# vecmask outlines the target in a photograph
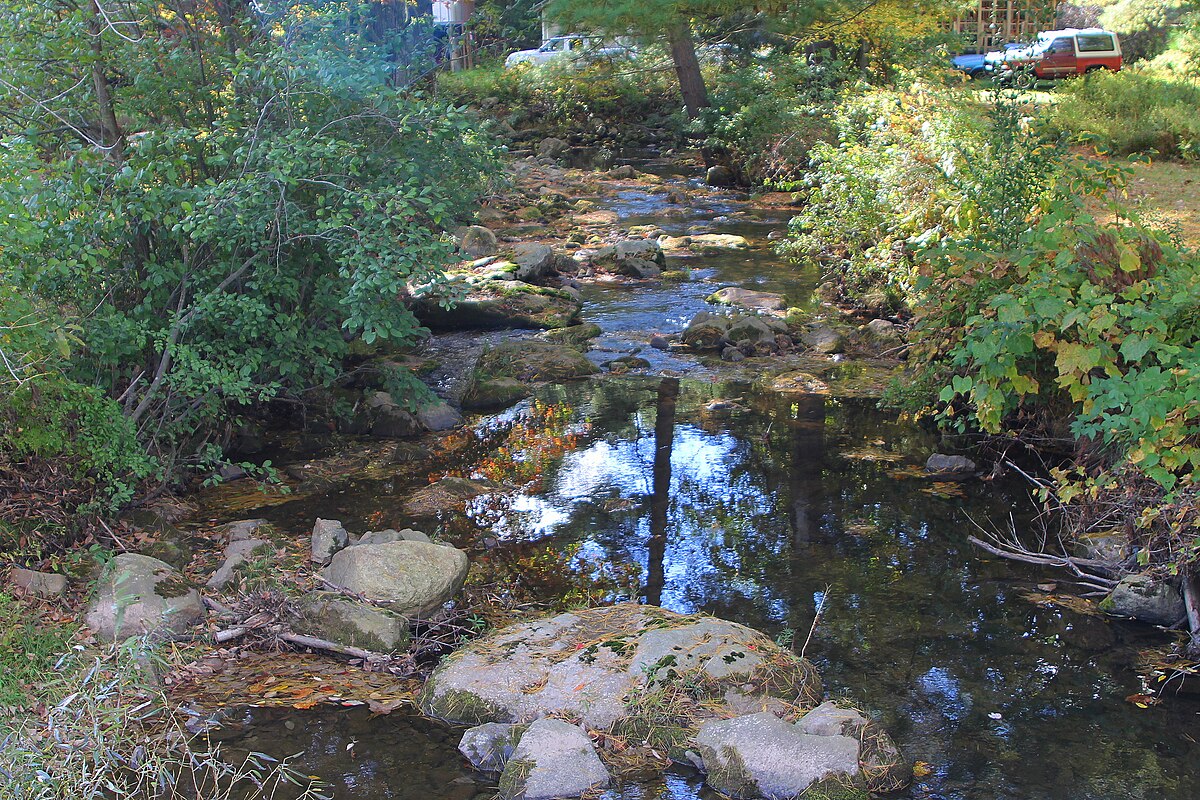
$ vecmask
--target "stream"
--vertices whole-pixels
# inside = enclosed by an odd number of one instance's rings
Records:
[[[621,192],[605,201],[626,226],[654,224],[675,236],[694,228],[747,236],[752,250],[671,260],[667,269],[690,268],[691,280],[630,286],[593,284],[584,287],[584,318],[603,328],[590,357],[602,362],[640,347],[650,373],[549,387],[511,410],[470,421],[480,429],[523,418],[534,400],[564,411],[552,433],[567,440],[561,448],[524,455],[541,459],[537,483],[500,503],[478,503],[465,521],[408,520],[397,510],[406,494],[428,482],[429,475],[348,475],[329,491],[253,508],[223,509],[215,499],[202,509],[213,520],[265,516],[284,533],[306,537],[316,516],[340,519],[352,532],[411,524],[468,551],[474,561],[539,544],[572,556],[560,563],[588,586],[607,586],[607,600],[638,599],[681,612],[709,612],[791,642],[820,668],[827,697],[849,699],[877,715],[922,774],[900,798],[986,799],[1200,798],[1200,703],[1193,695],[1143,709],[1124,698],[1143,691],[1133,667],[1138,651],[1169,641],[1152,627],[1113,620],[1047,598],[1046,583],[1065,576],[985,557],[966,540],[976,525],[1027,525],[1033,510],[1024,485],[1005,480],[946,482],[927,479],[918,468],[941,443],[938,434],[878,410],[872,400],[768,392],[688,357],[644,346],[652,333],[679,331],[717,288],[727,285],[784,293],[794,305],[809,302],[818,275],[781,261],[767,245],[767,234],[786,225],[787,213],[755,210],[735,197],[710,196],[682,216],[665,217],[661,188]],[[472,771],[455,749],[462,730],[401,712],[373,717],[367,710],[320,707],[307,710],[243,709],[227,717],[218,736],[233,748],[297,757],[303,771],[324,776],[338,798],[482,800],[496,791],[488,777]],[[606,798],[715,798],[697,774],[681,769],[659,779],[612,788]],[[462,347],[460,333],[432,349]],[[482,464],[468,460],[455,468],[476,473]]]

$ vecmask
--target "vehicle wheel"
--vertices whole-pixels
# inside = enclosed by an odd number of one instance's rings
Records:
[[[986,77],[986,70],[981,67],[970,71],[968,74],[969,78],[973,80],[978,80]]]
[[[1033,88],[1037,81],[1037,75],[1031,70],[1019,70],[1013,77],[1013,84],[1018,88],[1027,90]]]
[[[1085,76],[1093,74],[1104,70],[1106,68],[1102,65],[1092,65],[1087,68],[1084,73]]]

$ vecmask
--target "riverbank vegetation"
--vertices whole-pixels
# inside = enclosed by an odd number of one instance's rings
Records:
[[[849,319],[885,320],[908,367],[886,402],[992,445],[1002,467],[1033,456],[1037,497],[1071,535],[1117,529],[1132,540],[1139,565],[1193,586],[1200,567],[1200,228],[1177,213],[1197,198],[1174,164],[1200,160],[1198,21],[1182,4],[1161,41],[1148,36],[1142,65],[1057,85],[1047,99],[970,85],[942,64],[949,42],[939,24],[957,3],[783,4],[757,14],[719,0],[549,4],[562,22],[631,36],[637,56],[508,71],[496,63],[437,75],[410,27],[389,30],[376,3],[23,0],[0,9],[0,37],[10,53],[0,89],[0,551],[4,563],[65,570],[62,553],[76,548],[70,570],[88,580],[118,543],[113,519],[150,499],[235,474],[275,479],[269,459],[238,464],[234,443],[264,420],[306,425],[315,406],[343,418],[366,401],[357,367],[367,355],[403,355],[428,335],[410,310],[412,296],[437,292],[454,301],[444,270],[459,260],[454,231],[496,210],[504,145],[554,166],[574,144],[595,148],[590,166],[610,166],[621,147],[646,146],[725,170],[724,185],[783,193],[796,215],[778,252],[822,274],[821,296]],[[13,625],[0,636],[0,779],[27,776],[18,797],[95,797],[112,790],[156,796],[166,775],[190,774],[194,791],[304,779],[285,768],[195,751],[169,700],[151,684],[147,654],[94,646],[65,613],[53,626]],[[581,585],[562,582],[583,556],[555,544],[492,557],[493,580],[563,604],[589,604],[637,581],[624,571],[598,572]],[[576,443],[563,418],[514,430],[543,448],[518,460],[502,449],[472,470],[499,483],[534,483]],[[481,3],[480,24],[496,47],[537,39],[532,3]],[[427,390],[396,357],[377,386],[398,429]],[[0,616],[49,618],[54,612],[0,592]],[[592,212],[548,182],[535,188],[559,214]],[[541,229],[545,208],[528,202],[520,230]],[[258,554],[252,568],[268,573],[279,557]]]

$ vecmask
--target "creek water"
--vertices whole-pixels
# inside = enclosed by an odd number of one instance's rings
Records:
[[[655,375],[612,377],[543,389],[535,400],[562,411],[541,433],[566,443],[545,450],[536,431],[514,446],[514,462],[536,463],[537,482],[502,501],[479,502],[465,519],[409,520],[397,509],[406,495],[429,480],[427,474],[347,474],[325,491],[248,511],[302,537],[316,516],[341,519],[351,531],[412,524],[462,547],[480,562],[539,544],[572,556],[558,566],[611,599],[639,599],[682,612],[705,611],[761,629],[803,651],[820,667],[828,696],[847,698],[877,714],[909,757],[928,766],[904,797],[982,799],[1200,798],[1200,702],[1182,696],[1146,710],[1124,700],[1142,689],[1132,665],[1139,649],[1164,644],[1163,633],[1046,602],[1036,585],[1063,576],[985,557],[966,540],[976,524],[1025,527],[1032,511],[1024,487],[1001,480],[940,483],[921,476],[917,468],[939,445],[938,435],[876,409],[873,401],[770,393],[748,383],[724,381],[714,369],[646,348],[654,373],[684,373],[683,381]],[[221,735],[231,746],[283,756],[298,753],[302,770],[324,776],[338,798],[484,798],[495,792],[489,777],[472,772],[454,749],[462,730],[400,713],[372,718],[364,709],[245,710],[230,716]],[[810,292],[816,275],[793,272],[764,247],[766,234],[786,220],[778,214],[751,215],[734,199],[694,211],[689,218],[661,219],[662,200],[636,191],[609,201],[627,224],[657,224],[672,233],[698,223],[750,237],[755,249],[718,258],[692,258],[692,280],[681,284],[587,287],[584,317],[603,327],[602,349],[627,352],[655,331],[679,330],[715,288],[729,284],[782,292],[799,302]],[[682,771],[609,790],[609,798],[714,798],[696,774]],[[529,402],[475,423],[482,429],[528,419]],[[213,519],[247,516],[248,509],[223,510],[218,503],[204,509]],[[479,457],[452,466],[462,472],[487,471]]]

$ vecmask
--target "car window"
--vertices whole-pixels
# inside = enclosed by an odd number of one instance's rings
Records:
[[[1078,34],[1077,39],[1080,52],[1103,52],[1115,50],[1112,34]]]
[[[1049,53],[1053,54],[1074,53],[1074,45],[1072,39],[1068,37],[1055,39],[1048,50]]]

